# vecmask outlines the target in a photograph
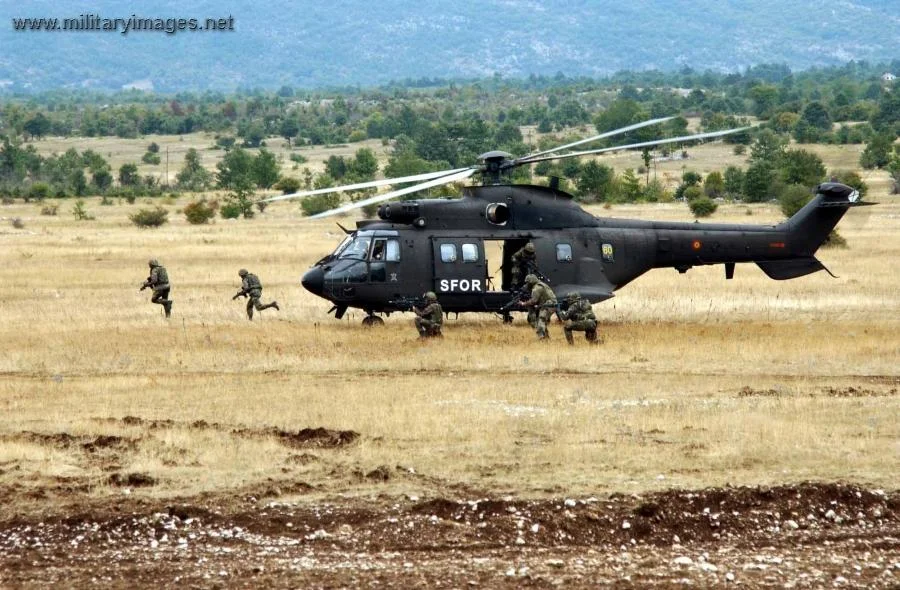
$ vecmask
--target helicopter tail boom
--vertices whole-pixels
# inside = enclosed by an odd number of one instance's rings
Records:
[[[851,187],[840,183],[830,182],[820,184],[817,188],[815,197],[789,219],[778,226],[777,230],[786,231],[794,255],[799,258],[810,258],[826,240],[839,221],[850,207],[874,204],[860,201],[859,193]],[[817,268],[809,272],[822,269]]]

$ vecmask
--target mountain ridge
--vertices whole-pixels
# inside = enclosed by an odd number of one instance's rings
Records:
[[[135,82],[163,91],[291,86],[302,87],[373,85],[411,78],[479,78],[496,74],[518,78],[533,74],[602,77],[621,70],[674,70],[686,65],[698,70],[735,71],[761,63],[784,63],[795,69],[842,64],[852,60],[889,61],[900,54],[900,20],[891,0],[820,0],[813,2],[762,0],[743,2],[704,0],[639,0],[629,3],[547,0],[460,0],[452,5],[436,0],[413,3],[385,0],[375,5],[354,0],[337,0],[326,5],[282,1],[238,5],[202,0],[187,8],[172,0],[152,1],[153,9],[123,10],[114,0],[95,0],[90,12],[104,18],[214,18],[234,18],[233,32],[159,32],[15,31],[13,18],[78,18],[84,7],[70,0],[30,3],[27,8],[0,7],[7,25],[0,30],[0,84],[18,90],[42,90],[61,86],[116,89]]]

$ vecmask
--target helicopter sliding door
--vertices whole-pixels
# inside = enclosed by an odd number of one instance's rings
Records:
[[[487,269],[484,253],[483,240],[479,238],[472,238],[437,237],[432,238],[434,273],[434,290],[439,296],[446,295],[480,295],[488,290]]]

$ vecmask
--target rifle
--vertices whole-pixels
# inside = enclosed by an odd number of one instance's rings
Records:
[[[424,297],[418,296],[412,297],[406,296],[402,296],[388,301],[388,305],[393,307],[401,311],[410,311],[414,308],[424,308],[427,304]]]
[[[526,288],[522,287],[511,291],[512,297],[505,305],[500,308],[499,313],[504,314],[514,309],[519,307],[522,302],[527,301],[530,296],[530,294]]]
[[[140,287],[139,291],[142,291],[151,286],[151,277],[148,276],[144,283]]]
[[[237,298],[242,296],[246,298],[248,296],[246,292],[242,289],[243,290],[239,290],[233,297],[232,300],[236,300]]]

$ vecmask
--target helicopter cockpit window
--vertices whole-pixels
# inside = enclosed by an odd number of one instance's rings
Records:
[[[572,249],[570,244],[561,243],[563,244],[557,244],[556,247],[557,261],[562,262],[572,262]]]
[[[478,262],[479,258],[478,249],[476,244],[468,243],[464,243],[461,247],[462,252],[463,262],[466,263]]]
[[[354,259],[365,260],[368,254],[370,239],[369,237],[356,236],[342,249],[338,255],[338,259]]]
[[[398,240],[390,239],[386,242],[385,256],[385,260],[389,262],[400,262],[400,245]]]
[[[440,247],[441,258],[442,262],[447,263],[451,263],[456,262],[457,258],[457,252],[455,244],[441,244]]]

